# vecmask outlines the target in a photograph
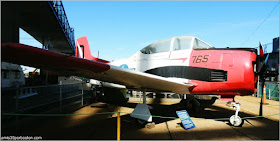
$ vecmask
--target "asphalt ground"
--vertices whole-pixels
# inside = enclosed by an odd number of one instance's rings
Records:
[[[230,125],[227,119],[235,113],[234,109],[227,107],[225,101],[216,100],[216,101],[212,106],[197,113],[190,111],[188,112],[196,127],[187,131],[182,127],[180,119],[177,119],[176,111],[184,109],[178,104],[179,100],[147,99],[148,105],[152,108],[151,111],[152,115],[160,116],[162,117],[153,117],[153,121],[156,125],[152,128],[147,128],[144,126],[138,124],[135,119],[128,114],[132,112],[137,103],[141,102],[139,98],[131,98],[128,103],[118,105],[99,102],[82,108],[73,112],[71,116],[51,116],[40,120],[40,122],[35,122],[38,117],[34,117],[34,122],[26,122],[21,124],[21,133],[16,136],[40,136],[45,140],[49,139],[80,140],[117,140],[117,113],[110,113],[113,112],[121,112],[121,140],[205,140],[279,140],[279,102],[275,101],[267,100],[268,105],[263,105],[263,114],[266,118],[256,118],[259,114],[259,106],[260,98],[249,96],[238,96],[234,99],[241,104],[241,110],[239,114],[240,117],[248,117],[246,118],[242,127],[234,127]],[[89,114],[87,115],[79,115],[81,114]],[[167,118],[169,117],[174,117],[176,118]]]

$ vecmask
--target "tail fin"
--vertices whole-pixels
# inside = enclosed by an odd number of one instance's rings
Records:
[[[82,37],[81,37],[77,39],[76,44],[76,52],[75,56],[82,58],[84,58],[90,60],[96,61],[104,63],[109,63],[109,61],[103,60],[92,56],[89,45],[88,41],[86,36]]]

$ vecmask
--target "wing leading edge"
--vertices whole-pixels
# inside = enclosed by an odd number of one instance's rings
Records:
[[[189,94],[189,88],[194,86],[192,84],[184,83],[183,81],[179,81],[175,79],[172,79],[150,74],[122,68],[104,63],[85,59],[60,53],[42,49],[22,44],[12,43],[1,43],[2,54],[2,61],[34,67],[58,72],[65,75],[71,75],[82,76],[88,78],[96,79],[102,81],[114,83],[124,85],[128,88],[139,89],[145,89],[149,90],[158,91],[172,92],[180,94]]]

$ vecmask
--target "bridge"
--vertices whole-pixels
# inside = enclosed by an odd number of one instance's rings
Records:
[[[75,45],[74,33],[74,29],[70,27],[63,5],[61,1],[14,1],[10,2],[6,1],[7,2],[1,2],[1,42],[8,42],[19,43],[19,27],[25,31],[32,36],[43,45],[43,47],[49,50],[55,51],[72,55],[74,55],[76,50]]]

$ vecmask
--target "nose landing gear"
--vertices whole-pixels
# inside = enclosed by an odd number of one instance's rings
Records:
[[[233,115],[231,116],[229,122],[230,120],[230,124],[236,127],[241,127],[243,125],[244,121],[245,120],[241,119],[238,115],[239,110],[240,112],[240,103],[236,102],[228,102],[227,105],[228,106],[236,110],[235,115]]]

